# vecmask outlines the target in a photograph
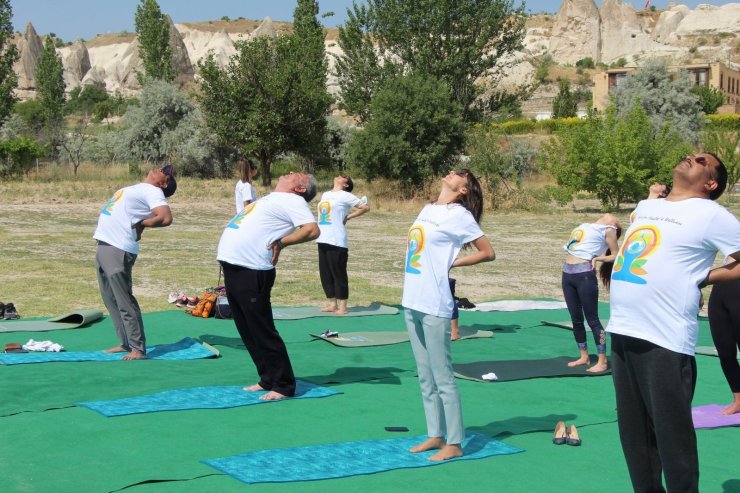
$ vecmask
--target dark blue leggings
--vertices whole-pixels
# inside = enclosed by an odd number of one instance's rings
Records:
[[[584,322],[584,317],[592,331],[599,355],[606,352],[606,335],[598,315],[598,284],[595,271],[591,270],[586,272],[574,273],[562,273],[562,288],[571,319],[575,338],[579,349],[587,350],[586,333]]]

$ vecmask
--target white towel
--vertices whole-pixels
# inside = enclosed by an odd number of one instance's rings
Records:
[[[61,345],[48,340],[46,341],[35,341],[31,339],[21,347],[26,351],[47,352],[59,352],[64,351],[64,347]]]
[[[488,381],[493,381],[498,380],[498,378],[496,374],[492,372],[490,373],[489,373],[482,375],[482,379]]]

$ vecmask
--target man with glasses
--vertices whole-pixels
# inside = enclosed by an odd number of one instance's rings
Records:
[[[132,270],[139,251],[139,242],[144,229],[170,226],[172,222],[172,215],[166,199],[176,191],[177,186],[172,165],[151,169],[142,183],[119,189],[101,210],[94,238],[97,242],[96,265],[99,286],[102,298],[114,325],[120,344],[105,351],[109,353],[126,352],[122,360],[146,359],[146,341],[140,307],[132,291]]]
[[[611,281],[611,316],[607,329],[612,335],[612,363],[620,438],[634,490],[638,492],[663,492],[662,475],[668,491],[698,491],[699,468],[696,441],[691,412],[691,406],[696,380],[695,348],[697,339],[700,290],[704,286],[740,278],[740,224],[732,214],[713,201],[721,196],[727,184],[727,170],[719,158],[713,153],[700,153],[683,158],[674,169],[672,189],[665,197],[640,202],[634,212],[632,221],[616,259]],[[735,260],[725,266],[711,269],[718,250]]]
[[[312,175],[300,173],[290,173],[280,177],[274,192],[250,204],[235,216],[225,228],[219,243],[217,257],[223,268],[227,296],[237,330],[251,357],[259,375],[259,382],[243,389],[247,391],[268,391],[259,398],[265,400],[277,400],[294,396],[296,383],[290,360],[284,343],[274,324],[270,298],[276,274],[275,269],[281,250],[288,246],[314,240],[319,236],[320,231],[315,218],[308,204],[316,195],[317,185]]]

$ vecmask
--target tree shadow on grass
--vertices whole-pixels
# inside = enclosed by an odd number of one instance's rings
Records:
[[[729,479],[722,484],[723,488],[722,493],[740,493],[740,479]]]

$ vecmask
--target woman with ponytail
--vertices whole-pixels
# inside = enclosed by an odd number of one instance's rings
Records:
[[[252,185],[252,181],[258,173],[256,167],[251,159],[240,159],[237,161],[239,177],[240,178],[235,187],[235,194],[236,214],[240,212],[248,205],[257,199],[256,191]]]
[[[568,254],[563,268],[562,279],[562,288],[571,319],[575,338],[579,351],[579,359],[567,363],[571,367],[590,364],[584,318],[591,329],[597,347],[598,359],[596,364],[586,370],[590,372],[602,372],[607,370],[606,341],[606,334],[598,316],[598,285],[596,273],[596,264],[600,261],[599,275],[605,288],[609,288],[612,267],[618,250],[617,240],[621,235],[622,229],[616,218],[610,214],[606,214],[594,223],[585,223],[580,225],[571,232],[568,242],[562,247]]]
[[[408,232],[402,305],[405,309],[405,319],[417,367],[427,425],[427,439],[409,450],[414,453],[436,450],[428,460],[441,461],[464,455],[461,445],[465,437],[460,398],[453,372],[451,358],[451,320],[454,303],[449,284],[449,268],[473,265],[495,259],[495,254],[490,242],[478,225],[483,209],[483,196],[479,182],[469,170],[456,170],[443,177],[441,191],[436,201],[425,206]],[[458,257],[459,250],[471,245],[475,251],[467,255]]]

